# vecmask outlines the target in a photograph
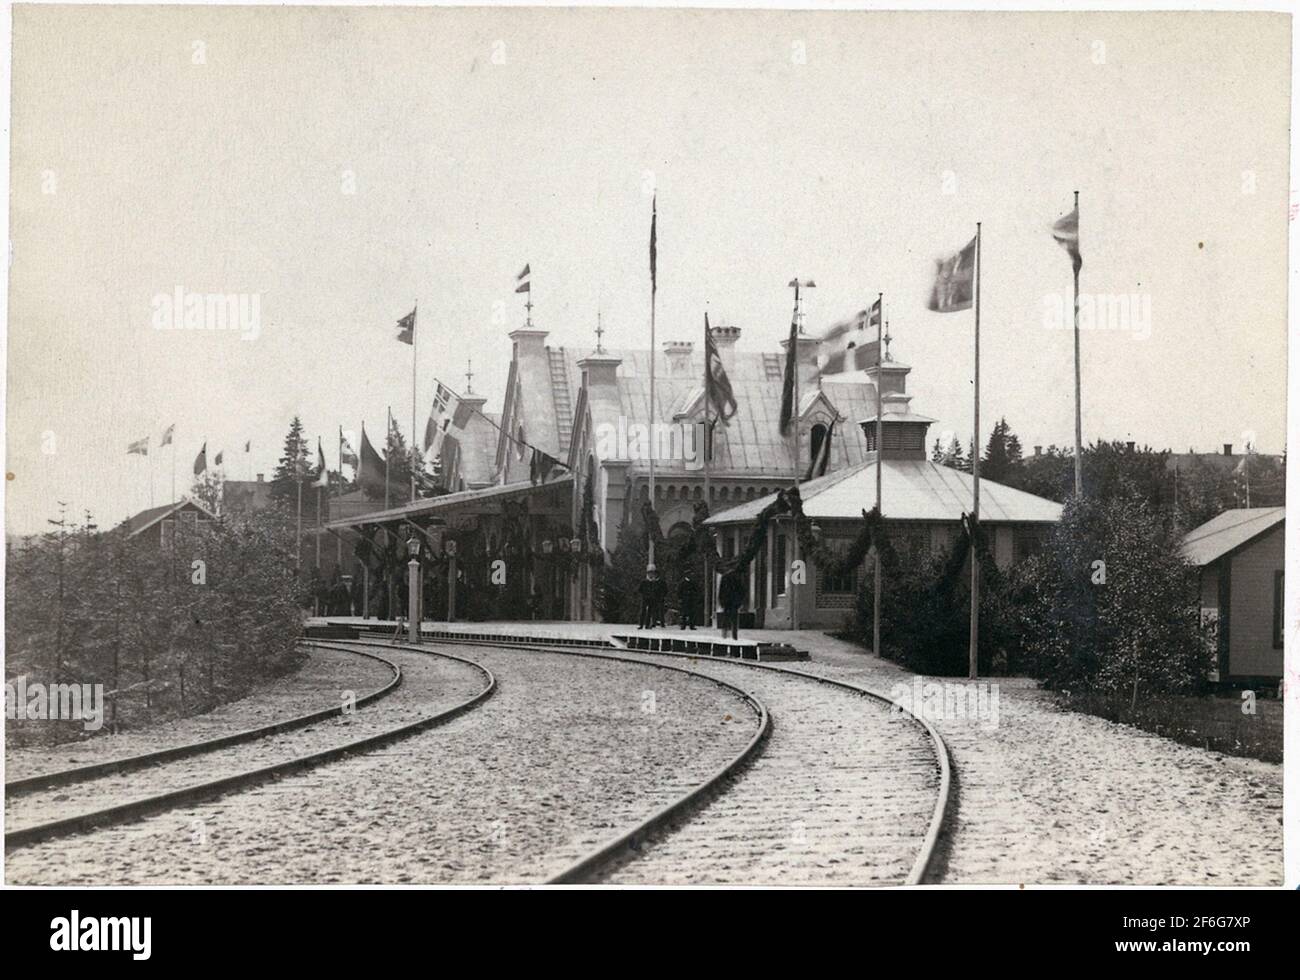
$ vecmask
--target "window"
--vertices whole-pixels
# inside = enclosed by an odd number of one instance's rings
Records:
[[[828,430],[826,424],[818,423],[813,426],[810,433],[808,462],[812,464],[817,461]]]
[[[1273,610],[1273,649],[1283,649],[1284,584],[1284,572],[1279,570],[1275,572],[1274,581]]]
[[[774,539],[772,578],[774,597],[786,595],[787,567],[787,539],[785,534],[777,534]]]
[[[1017,564],[1030,557],[1037,554],[1042,550],[1043,536],[1039,528],[1034,526],[1018,526],[1013,529],[1013,563]]]
[[[847,594],[856,593],[858,568],[847,569],[838,574],[830,574],[818,568],[817,593],[830,593]],[[835,555],[837,559],[842,559],[847,550],[847,546],[843,545],[838,546],[828,545],[828,549]]]

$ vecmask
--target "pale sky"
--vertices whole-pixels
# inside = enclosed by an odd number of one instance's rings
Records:
[[[110,525],[137,510],[170,497],[171,450],[127,457],[126,443],[175,423],[180,490],[201,442],[225,452],[229,477],[272,471],[290,417],[297,412],[334,466],[337,425],[381,435],[388,403],[410,435],[411,349],[394,341],[395,323],[419,299],[420,427],[438,376],[459,388],[472,356],[477,390],[499,409],[510,352],[506,333],[523,322],[514,274],[532,264],[536,322],[557,346],[590,349],[599,308],[613,347],[647,345],[649,186],[658,188],[660,339],[700,340],[702,311],[742,327],[741,347],[776,350],[789,324],[791,276],[815,278],[805,324],[815,334],[884,291],[896,357],[912,366],[913,406],[966,443],[971,425],[971,314],[933,315],[924,306],[935,257],[963,245],[983,221],[982,411],[985,432],[1004,415],[1025,446],[1073,443],[1072,335],[1043,325],[1053,296],[1070,303],[1070,262],[1048,231],[1081,191],[1082,290],[1150,303],[1150,330],[1093,330],[1083,334],[1084,436],[1211,451],[1253,430],[1261,452],[1284,449],[1290,25],[1281,14],[909,14],[640,11],[16,7],[14,18],[6,517],[10,532],[41,530],[60,499]],[[152,300],[176,290],[260,295],[261,335],[152,329]]]

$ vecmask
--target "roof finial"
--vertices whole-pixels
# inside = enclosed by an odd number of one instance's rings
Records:
[[[598,308],[597,326],[595,332],[597,339],[596,354],[600,354],[604,353],[602,342],[602,337],[604,332],[602,320],[602,315],[600,309]]]
[[[472,379],[473,375],[472,368],[472,359],[467,359],[467,370],[465,375],[467,383],[466,388],[466,394],[468,395],[473,393],[472,388]]]
[[[883,339],[885,347],[884,355],[883,359],[886,361],[892,361],[892,356],[889,351],[889,346],[892,339],[889,332],[889,320],[886,319],[884,327],[884,334]]]

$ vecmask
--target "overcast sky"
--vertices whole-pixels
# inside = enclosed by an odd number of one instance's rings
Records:
[[[11,533],[40,530],[60,499],[109,525],[150,503],[170,497],[171,449],[144,459],[124,454],[128,442],[174,424],[181,489],[200,444],[225,452],[229,477],[272,470],[290,417],[297,412],[334,465],[336,426],[382,433],[386,404],[410,428],[411,349],[394,341],[395,323],[419,299],[420,426],[437,376],[459,387],[472,356],[475,388],[499,408],[511,349],[505,334],[523,321],[513,275],[532,264],[536,323],[566,348],[589,349],[599,308],[611,347],[647,344],[649,187],[658,188],[660,339],[699,339],[702,311],[742,327],[742,347],[775,350],[789,323],[791,276],[815,277],[806,324],[816,334],[884,290],[896,357],[912,365],[913,407],[966,442],[971,426],[971,314],[933,315],[924,306],[935,257],[964,244],[983,221],[983,419],[1005,416],[1024,445],[1073,443],[1072,335],[1044,326],[1054,300],[1070,303],[1070,263],[1048,231],[1081,191],[1082,290],[1149,302],[1150,326],[1083,334],[1084,438],[1131,439],[1160,448],[1213,450],[1254,430],[1260,451],[1281,452],[1284,443],[1289,27],[1284,16],[887,14],[17,7],[14,12],[11,289],[8,343],[7,516]],[[153,297],[177,290],[259,296],[261,334],[155,330]]]

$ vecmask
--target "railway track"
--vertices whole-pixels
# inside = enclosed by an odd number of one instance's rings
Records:
[[[355,703],[365,711],[346,711],[342,706],[227,736],[89,766],[31,777],[6,786],[6,851],[141,818],[180,806],[212,799],[393,743],[447,722],[476,707],[492,695],[497,683],[491,671],[469,659],[437,652],[438,661],[390,652],[407,661],[405,674],[397,662],[349,644],[319,640],[310,645],[328,649],[344,650],[385,661],[395,674],[388,684]],[[465,680],[443,675],[450,663],[463,675],[467,667],[482,684],[467,692]],[[430,700],[429,687],[443,687],[447,692]],[[417,674],[421,683],[402,685],[404,678]],[[383,710],[373,707],[382,700]]]
[[[927,881],[951,793],[951,765],[946,745],[931,724],[877,693],[855,684],[776,665],[702,658],[686,654],[603,653],[520,643],[510,648],[669,666],[665,661],[690,661],[683,671],[740,689],[762,715],[761,729],[735,758],[675,800],[629,826],[547,879],[548,883],[761,883],[913,885]]]

